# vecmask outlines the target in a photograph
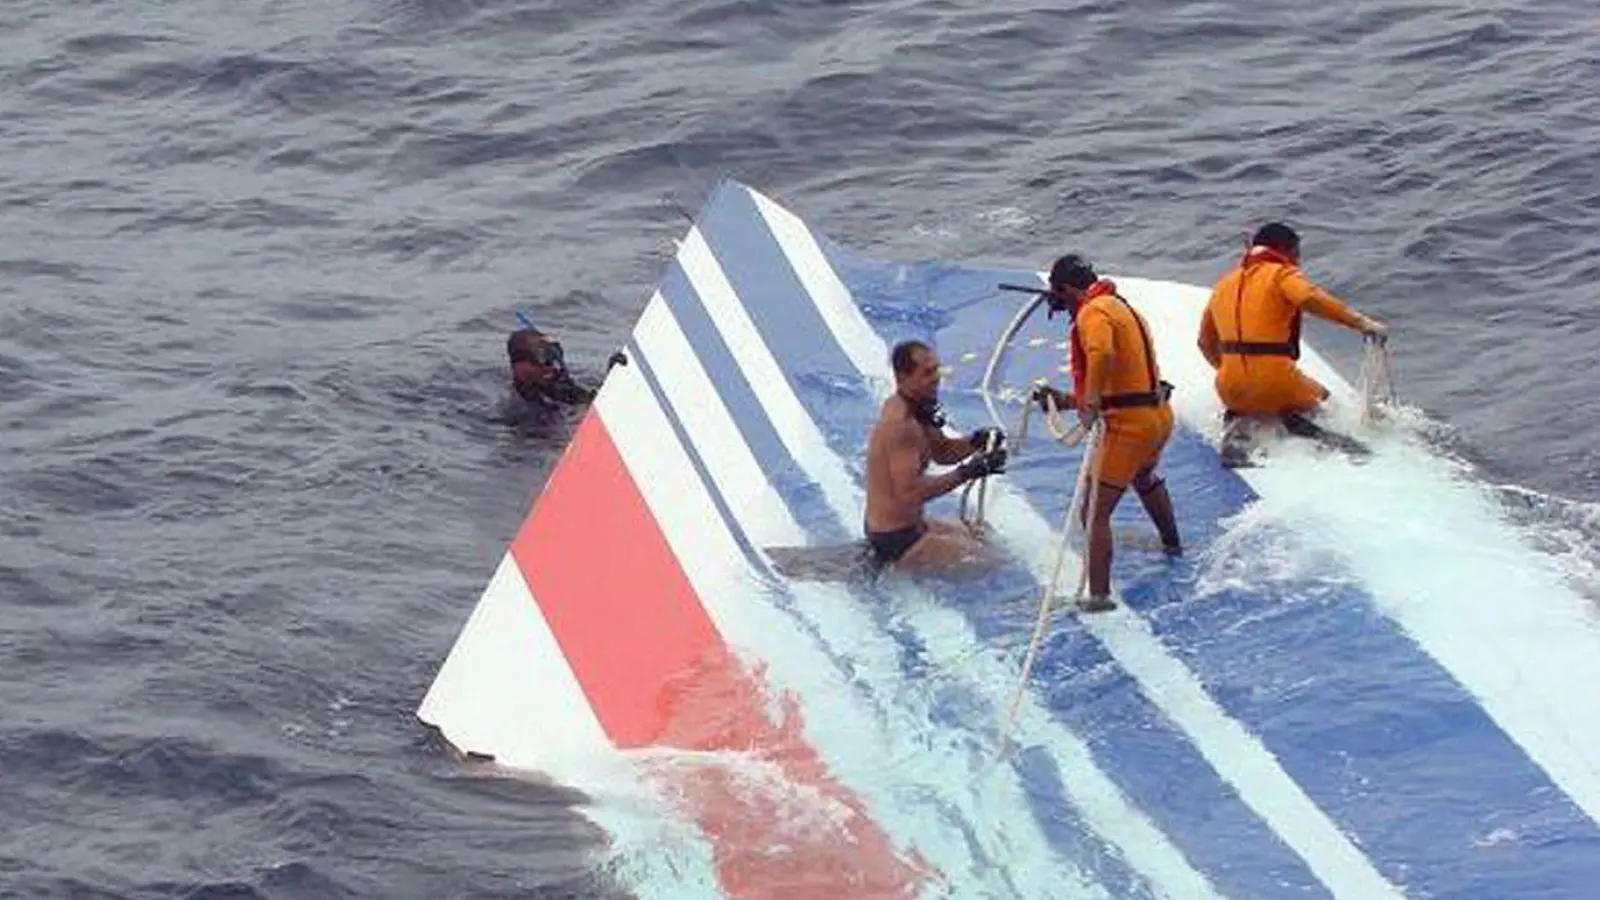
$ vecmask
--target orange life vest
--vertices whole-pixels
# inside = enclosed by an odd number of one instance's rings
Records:
[[[1074,313],[1074,322],[1069,334],[1071,366],[1075,398],[1083,398],[1087,371],[1087,354],[1077,327],[1077,317],[1089,302],[1100,296],[1110,295],[1120,302],[1132,318],[1142,338],[1144,363],[1147,374],[1148,390],[1104,395],[1100,399],[1101,408],[1106,410],[1133,407],[1159,407],[1167,398],[1172,387],[1158,377],[1152,343],[1144,323],[1126,300],[1116,293],[1116,284],[1109,279],[1101,278],[1086,290]]]
[[[1297,262],[1274,249],[1258,245],[1249,248],[1240,264],[1234,294],[1232,329],[1224,328],[1222,322],[1217,323],[1220,340],[1217,346],[1218,352],[1225,355],[1252,356],[1279,356],[1295,360],[1299,359],[1302,316],[1301,308],[1285,300],[1277,304],[1265,303],[1261,294],[1253,292],[1251,309],[1245,309],[1246,283],[1254,278],[1265,278],[1269,284],[1274,283],[1284,271],[1297,268]],[[1255,275],[1264,270],[1266,275]]]

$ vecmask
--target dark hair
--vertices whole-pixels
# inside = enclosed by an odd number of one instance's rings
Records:
[[[525,361],[532,362],[535,349],[546,342],[546,337],[543,333],[535,329],[521,329],[510,334],[507,340],[506,348],[508,356],[511,362]]]
[[[1050,272],[1050,283],[1053,288],[1070,287],[1082,290],[1088,288],[1097,281],[1098,277],[1090,263],[1077,254],[1068,254],[1056,260]]]
[[[1300,247],[1300,237],[1292,228],[1280,222],[1269,222],[1259,228],[1252,239],[1252,244],[1266,247],[1284,254],[1297,255]]]
[[[891,356],[892,367],[896,375],[907,375],[914,369],[916,355],[919,351],[926,352],[931,352],[931,347],[919,340],[906,340],[896,345],[893,349]]]

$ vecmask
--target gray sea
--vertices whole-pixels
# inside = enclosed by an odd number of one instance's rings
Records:
[[[1440,441],[1503,489],[1507,504],[1576,562],[1594,564],[1600,529],[1600,304],[1600,8],[1591,2],[1017,2],[1013,0],[316,0],[262,2],[5,0],[0,30],[0,898],[625,897],[590,857],[602,837],[580,816],[584,798],[561,787],[486,777],[461,767],[413,716],[417,704],[563,444],[571,422],[504,423],[504,337],[521,307],[562,338],[580,374],[595,380],[638,316],[691,211],[720,177],[733,176],[777,198],[829,235],[877,255],[1041,266],[1073,249],[1109,270],[1207,284],[1227,268],[1261,219],[1285,218],[1303,231],[1307,269],[1327,287],[1392,325],[1398,392],[1437,421]],[[1353,378],[1356,347],[1347,341],[1327,351]]]

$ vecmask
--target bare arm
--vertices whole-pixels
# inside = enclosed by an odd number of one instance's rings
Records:
[[[952,465],[965,459],[978,449],[973,447],[966,437],[950,437],[937,428],[926,428],[931,446],[931,454],[934,461],[942,465]]]
[[[928,476],[923,473],[919,437],[920,424],[905,422],[896,426],[889,440],[888,461],[890,488],[898,504],[919,505],[959,487],[966,480],[959,470],[953,470],[937,476]]]

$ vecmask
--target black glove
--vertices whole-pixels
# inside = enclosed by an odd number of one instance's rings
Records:
[[[974,452],[980,452],[990,447],[990,437],[992,434],[995,448],[1003,447],[1005,442],[1005,434],[1001,429],[993,427],[984,427],[976,429],[966,438]]]
[[[1000,448],[991,451],[976,453],[959,465],[957,470],[961,475],[963,481],[968,481],[978,478],[1000,473],[1004,471],[1007,458],[1007,450]]]
[[[1073,405],[1071,396],[1055,390],[1045,383],[1034,387],[1030,400],[1037,404],[1042,411],[1049,412],[1048,398],[1053,397],[1058,410],[1068,409]]]

